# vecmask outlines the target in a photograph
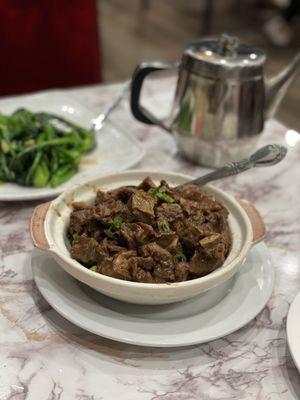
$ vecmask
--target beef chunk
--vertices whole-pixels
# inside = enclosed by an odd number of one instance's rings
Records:
[[[204,230],[202,226],[197,225],[194,221],[189,219],[184,219],[186,220],[178,221],[176,222],[175,227],[176,232],[182,242],[189,247],[196,246],[200,239],[209,233],[210,235],[210,231]]]
[[[126,251],[126,248],[123,247],[119,245],[117,240],[112,239],[104,238],[102,242],[102,244],[103,246],[110,255],[114,255],[121,252]]]
[[[142,257],[153,257],[154,260],[159,262],[163,260],[166,262],[164,263],[169,263],[169,258],[170,260],[171,256],[169,252],[161,247],[156,243],[155,242],[151,242],[149,243],[144,245],[139,248],[139,252]]]
[[[114,199],[119,200],[126,204],[129,200],[132,195],[137,191],[137,189],[133,187],[123,187],[113,190],[110,192]]]
[[[142,184],[138,185],[138,189],[140,189],[147,192],[150,189],[154,189],[158,187],[156,185],[150,177],[146,177],[141,183]]]
[[[188,263],[184,262],[178,262],[180,263],[176,263],[175,268],[175,275],[176,281],[186,281],[188,277],[189,270],[188,269],[189,266]]]
[[[109,257],[109,256],[105,258],[97,265],[97,271],[102,274],[108,276],[117,278],[117,276],[115,276],[112,264],[112,257]]]
[[[156,210],[156,214],[157,222],[158,226],[160,226],[166,221],[172,229],[174,222],[183,220],[184,219],[184,215],[182,209],[179,205],[175,204],[171,204],[163,203],[157,207]]]
[[[130,280],[132,277],[131,271],[132,269],[132,263],[136,260],[133,258],[137,255],[135,251],[126,251],[120,253],[114,257],[112,263],[112,267],[114,272],[114,276],[120,278],[118,279]]]
[[[226,222],[226,226],[225,230],[221,233],[222,238],[221,240],[225,247],[225,251],[226,255],[227,255],[230,249],[231,245],[231,236],[230,236],[228,224]]]
[[[162,282],[171,281],[175,280],[173,259],[170,253],[166,250],[160,247],[157,243],[153,242],[145,245],[140,248],[140,255],[144,257],[152,257],[156,264],[153,273],[152,272],[153,277]]]
[[[210,225],[215,232],[222,233],[227,227],[227,216],[222,209],[218,210],[215,210],[215,212],[211,212],[206,215],[205,217],[205,221],[210,224]]]
[[[199,247],[195,252],[189,263],[189,272],[190,272],[198,276],[203,276],[213,271],[219,267],[223,265],[226,256],[225,247],[223,243],[219,243],[214,246],[210,248],[206,248]]]
[[[158,245],[170,251],[177,248],[179,239],[178,235],[174,232],[161,232],[156,236],[155,241]]]
[[[209,249],[214,247],[221,242],[221,235],[217,233],[209,236],[207,236],[203,238],[199,241],[200,246],[205,249]]]
[[[112,192],[105,192],[99,189],[97,191],[95,203],[96,206],[103,203],[108,201],[112,199],[113,197],[111,193]]]
[[[135,249],[140,245],[145,243],[155,236],[155,233],[153,229],[150,225],[140,222],[136,223],[123,223],[123,224],[118,234],[119,234],[120,238],[125,242],[129,249]]]
[[[149,271],[153,270],[156,264],[155,260],[151,257],[137,257],[137,266],[147,271]]]
[[[108,255],[107,251],[103,246],[99,245],[97,241],[93,238],[91,238],[84,236],[80,236],[79,239],[73,242],[70,252],[71,253],[71,257],[84,264],[88,266],[91,265],[96,264]]]
[[[143,268],[139,265],[144,265],[141,261],[142,258],[138,257],[137,257],[132,264],[132,275],[133,281],[140,282],[151,283],[155,283],[155,280],[149,271],[144,268]]]
[[[101,204],[100,204],[95,207],[94,208],[92,212],[92,216],[95,220],[100,222],[105,225],[109,225],[113,223],[113,218],[117,215],[124,216],[122,217],[127,218],[128,214],[128,210],[126,206],[119,200],[111,199]]]
[[[198,224],[205,222],[205,220],[202,209],[200,208],[198,203],[192,200],[187,200],[183,198],[181,198],[179,202],[181,206],[184,216],[189,218]]]
[[[69,226],[69,230],[72,236],[75,233],[80,234],[84,232],[86,227],[90,222],[91,220],[91,210],[89,209],[84,209],[80,210],[75,210],[71,213],[70,218]]]
[[[92,209],[81,209],[83,210],[78,210],[71,212],[70,219],[69,232],[72,237],[74,234],[79,235],[85,234],[87,236],[92,237],[99,242],[104,238],[104,229],[99,222],[93,219],[92,213]]]
[[[155,216],[154,211],[154,207],[157,201],[156,196],[150,193],[147,193],[143,191],[137,191],[131,196],[128,206],[136,220],[140,222],[151,223]]]
[[[178,192],[179,192],[180,196],[185,199],[191,200],[198,203],[198,204],[202,202],[205,196],[204,192],[200,191],[198,187],[194,185],[185,185],[180,188]]]

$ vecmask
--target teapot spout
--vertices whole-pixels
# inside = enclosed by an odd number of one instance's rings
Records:
[[[283,98],[288,88],[293,81],[297,76],[299,72],[300,64],[300,52],[296,56],[288,66],[276,76],[272,78],[266,82],[266,117],[269,118],[273,116],[276,110]]]

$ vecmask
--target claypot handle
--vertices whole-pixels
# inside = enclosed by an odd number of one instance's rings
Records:
[[[37,206],[34,210],[30,223],[30,231],[33,242],[36,247],[42,250],[49,250],[50,246],[47,240],[44,229],[44,223],[46,216],[48,210],[51,203],[52,202],[48,202]]]
[[[252,243],[255,244],[260,242],[264,239],[266,234],[266,230],[265,225],[262,218],[260,214],[253,204],[252,204],[246,200],[237,198],[238,202],[247,214],[250,220],[252,226],[253,234],[253,239]]]

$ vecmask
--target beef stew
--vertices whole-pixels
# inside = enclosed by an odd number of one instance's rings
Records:
[[[148,177],[137,187],[122,187],[106,192],[98,190],[94,204],[74,202],[70,220],[68,234],[71,246],[70,251],[71,257],[93,271],[115,278],[144,283],[160,283],[185,281],[201,277],[208,274],[223,265],[231,246],[231,239],[228,223],[228,211],[223,205],[203,190],[195,186],[187,185],[177,189],[171,188],[166,181],[161,181],[158,186]]]

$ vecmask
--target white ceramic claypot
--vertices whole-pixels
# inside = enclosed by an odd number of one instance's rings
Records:
[[[254,206],[243,200],[238,200],[212,185],[205,185],[205,190],[214,195],[216,199],[223,203],[229,211],[229,224],[232,237],[232,246],[229,254],[223,266],[203,277],[189,281],[161,284],[140,283],[116,279],[91,271],[69,256],[67,230],[69,222],[69,217],[72,210],[72,201],[93,201],[95,197],[97,188],[108,190],[127,185],[138,185],[146,176],[150,176],[157,183],[162,179],[166,180],[171,186],[181,184],[194,178],[176,173],[163,173],[152,171],[132,170],[112,175],[102,176],[91,181],[76,185],[73,189],[63,193],[53,201],[36,207],[31,220],[31,235],[35,246],[52,254],[55,259],[64,270],[78,280],[106,295],[119,300],[139,304],[163,304],[172,303],[188,299],[218,286],[220,290],[214,289],[216,301],[229,289],[225,282],[230,280],[242,265],[251,246],[264,238],[265,232],[263,221]]]

